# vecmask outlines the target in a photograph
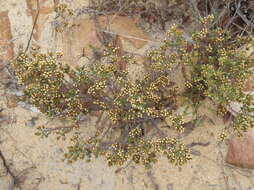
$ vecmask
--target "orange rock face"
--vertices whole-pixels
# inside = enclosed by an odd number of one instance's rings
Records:
[[[120,37],[124,40],[126,40],[130,42],[134,47],[138,49],[143,47],[149,40],[149,36],[142,30],[138,27],[137,28],[137,24],[139,20],[138,18],[131,18],[123,16],[110,16],[109,18],[105,17],[100,17],[100,21],[103,27],[104,26],[105,27],[110,25],[110,30],[111,28],[112,32],[119,34]]]
[[[59,0],[39,0],[39,8],[36,0],[26,0],[28,9],[27,14],[32,16],[33,23],[37,20],[35,25],[31,43],[31,46],[37,48],[46,45],[46,49],[55,49],[52,51],[63,51],[63,61],[75,67],[82,56],[85,54],[90,57],[94,54],[94,49],[91,48],[91,46],[98,48],[102,46],[101,41],[98,36],[98,27],[95,26],[95,21],[86,15],[75,18],[71,26],[67,28],[62,32],[57,34],[56,36],[52,36],[52,34],[48,34],[49,31],[54,31],[54,27],[49,30],[50,27],[53,27],[50,22],[54,21],[54,13],[55,7],[59,4]],[[113,16],[102,16],[98,17],[98,21],[100,26],[101,26],[101,30],[107,31],[109,33],[118,35],[120,40],[119,44],[124,44],[121,42],[127,42],[134,49],[139,49],[149,42],[149,36],[142,29],[137,26],[138,18],[128,18],[130,17],[111,15]],[[52,39],[53,44],[45,43],[43,42],[47,37]],[[40,10],[37,19],[38,9]],[[124,45],[122,48],[125,49]]]
[[[13,58],[13,54],[14,54],[13,50],[13,46],[11,28],[9,19],[8,15],[8,11],[3,11],[5,12],[0,12],[0,59],[4,60],[8,60],[12,58]]]
[[[63,49],[64,59],[68,62],[73,62],[77,61],[84,52],[89,56],[93,55],[93,51],[90,47],[91,45],[97,48],[102,45],[97,35],[98,28],[96,28],[94,20],[87,18],[81,18],[75,22],[76,26],[69,29],[62,33],[63,45]],[[97,19],[102,29],[107,31],[112,34],[117,34],[121,40],[120,45],[122,41],[126,41],[130,43],[134,48],[139,49],[143,47],[149,40],[149,36],[141,29],[137,25],[137,19],[132,19],[127,17],[121,16],[110,16],[108,17],[102,16]],[[125,49],[125,47],[122,48]]]
[[[45,28],[45,22],[46,24],[49,20],[49,15],[53,13],[55,8],[59,2],[59,0],[39,0],[39,5],[37,5],[37,1],[35,0],[26,0],[28,9],[27,12],[28,15],[32,16],[33,23],[35,23],[35,21],[38,14],[38,16],[35,26],[32,39],[33,39],[31,46],[39,47],[40,42],[43,31]],[[39,13],[39,15],[38,12],[38,8],[40,10]]]
[[[254,129],[253,129],[248,132],[247,132],[245,136],[241,138],[237,137],[233,138],[230,142],[226,159],[226,162],[233,165],[246,168],[254,168]]]

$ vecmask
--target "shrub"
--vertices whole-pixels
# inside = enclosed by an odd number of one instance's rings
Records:
[[[29,102],[36,106],[40,111],[52,117],[69,118],[75,122],[75,127],[51,129],[41,126],[37,134],[46,137],[53,131],[63,135],[75,128],[79,128],[79,123],[78,119],[81,114],[88,114],[94,111],[106,112],[108,117],[111,121],[111,125],[103,130],[99,129],[95,136],[86,141],[76,134],[72,140],[75,144],[69,148],[70,152],[65,157],[71,161],[86,156],[89,161],[92,154],[97,155],[101,154],[106,156],[110,165],[116,164],[121,165],[129,159],[133,160],[137,163],[141,163],[147,166],[151,163],[156,161],[156,156],[158,152],[167,155],[170,161],[178,165],[186,162],[189,158],[189,152],[184,146],[176,140],[167,138],[165,134],[156,126],[156,121],[171,117],[173,122],[173,126],[180,132],[182,129],[181,115],[174,114],[174,110],[176,105],[177,89],[174,84],[168,79],[168,74],[160,71],[151,70],[144,78],[132,83],[129,79],[127,71],[119,69],[120,64],[124,61],[129,63],[133,60],[128,56],[118,57],[116,48],[108,45],[104,53],[102,63],[98,64],[91,64],[87,67],[82,67],[74,69],[58,61],[59,56],[36,53],[31,56],[21,53],[13,64],[15,68],[20,84],[26,86],[25,94]],[[120,130],[119,138],[105,147],[104,139],[105,135],[114,130]],[[150,139],[149,134],[150,128],[154,128],[157,130],[158,138]]]
[[[173,17],[176,18],[182,18],[188,19],[187,13],[185,11],[189,5],[188,4],[184,4],[182,0],[172,1],[168,2],[167,0],[160,0],[156,1],[150,0],[128,0],[124,1],[120,0],[90,0],[89,6],[83,7],[79,7],[81,8],[75,10],[69,9],[66,4],[60,4],[56,7],[55,12],[56,10],[56,15],[54,25],[57,32],[62,32],[65,27],[76,26],[72,25],[72,21],[77,17],[83,14],[89,14],[95,16],[107,15],[111,15],[130,16],[128,17],[136,16],[140,16],[141,19],[147,23],[155,25],[161,29],[166,31],[166,22],[171,21]]]
[[[217,107],[217,113],[223,116],[227,113],[228,108],[232,102],[236,102],[242,105],[241,112],[235,119],[231,127],[227,127],[227,130],[232,129],[240,135],[250,127],[253,127],[254,122],[253,115],[254,108],[253,105],[253,96],[249,94],[244,93],[243,90],[246,80],[253,75],[253,69],[254,62],[253,55],[248,55],[246,50],[240,51],[239,48],[247,44],[253,44],[253,38],[251,37],[238,36],[234,39],[231,33],[220,28],[210,28],[210,24],[214,17],[209,15],[201,20],[203,26],[200,31],[192,33],[191,40],[187,41],[184,32],[173,26],[168,34],[168,39],[165,40],[159,49],[151,52],[150,55],[156,63],[152,65],[157,69],[165,71],[170,70],[173,65],[182,67],[182,70],[186,80],[186,88],[182,95],[186,97],[197,107],[204,99],[210,99]],[[170,54],[167,52],[173,52]]]
[[[254,122],[251,113],[253,109],[253,97],[242,92],[245,80],[252,74],[250,69],[253,65],[253,57],[249,56],[243,51],[239,51],[239,47],[246,43],[250,43],[252,39],[248,37],[239,37],[233,40],[230,33],[220,28],[215,29],[209,28],[209,21],[212,20],[212,15],[202,20],[203,28],[199,31],[192,34],[191,39],[187,40],[185,34],[174,25],[168,33],[167,37],[159,48],[151,50],[146,57],[146,63],[147,69],[143,77],[135,81],[131,81],[128,73],[122,65],[133,63],[133,57],[127,55],[118,56],[118,48],[110,44],[106,46],[100,63],[95,63],[73,69],[60,61],[61,55],[35,53],[31,55],[21,53],[13,63],[21,85],[25,86],[25,94],[28,101],[33,104],[42,112],[52,117],[59,117],[72,120],[75,125],[68,127],[48,128],[44,126],[39,127],[38,135],[47,137],[50,133],[56,133],[60,137],[73,130],[77,130],[71,139],[73,144],[65,155],[66,159],[71,162],[80,159],[91,160],[92,156],[105,156],[109,165],[121,165],[131,160],[138,164],[142,164],[148,167],[157,160],[159,154],[165,155],[173,164],[181,165],[190,160],[190,150],[176,139],[167,137],[167,133],[157,126],[158,122],[168,119],[172,121],[171,127],[180,132],[184,130],[182,116],[175,112],[178,107],[178,97],[188,97],[196,107],[206,98],[212,100],[217,106],[217,112],[223,115],[231,101],[243,104],[241,112],[226,129],[235,131],[239,134],[253,126]],[[111,124],[102,128],[97,126],[96,134],[88,139],[84,139],[79,119],[83,115],[89,114],[95,111],[106,114]],[[170,78],[176,68],[182,68],[186,79],[186,87],[182,93],[177,86]],[[156,136],[152,135],[151,131],[156,131]]]

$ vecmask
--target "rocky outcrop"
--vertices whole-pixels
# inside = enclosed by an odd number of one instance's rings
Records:
[[[231,140],[229,144],[228,151],[226,158],[226,162],[233,165],[246,168],[254,168],[254,129],[253,129],[248,132],[242,137],[235,137],[232,139]]]
[[[13,58],[13,45],[11,29],[10,25],[10,21],[8,15],[8,11],[3,11],[1,12],[0,13],[0,59],[3,60],[8,60],[12,58]]]

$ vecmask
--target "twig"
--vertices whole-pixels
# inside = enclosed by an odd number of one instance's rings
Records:
[[[199,23],[201,17],[200,12],[197,7],[197,3],[196,0],[189,0],[189,4],[193,14],[197,22]]]
[[[139,38],[134,36],[121,34],[109,31],[105,30],[102,30],[102,32],[114,35],[118,35],[126,38],[130,38],[142,41],[145,41],[155,43],[159,43],[161,42],[148,40],[147,39]]]
[[[225,8],[224,8],[216,19],[211,26],[212,27],[216,25],[220,20],[222,18],[226,15],[228,11],[229,4],[229,2]]]
[[[226,31],[230,25],[234,20],[236,18],[237,12],[240,8],[240,1],[237,5],[236,10],[234,14],[230,20],[225,27]]]
[[[33,34],[35,27],[36,26],[40,11],[40,7],[39,0],[37,0],[37,12],[34,23],[33,24],[32,30],[28,41],[27,46],[25,50],[26,53],[30,45]]]
[[[235,12],[239,15],[237,16],[240,16],[243,21],[248,25],[246,26],[254,27],[254,25],[252,22],[251,24],[251,20],[250,22],[243,14],[243,13],[240,12],[239,9]]]

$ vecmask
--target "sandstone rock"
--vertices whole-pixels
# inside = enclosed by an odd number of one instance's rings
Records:
[[[92,56],[94,52],[91,48],[91,45],[97,48],[101,47],[101,43],[97,35],[97,31],[94,20],[90,18],[86,17],[81,18],[76,20],[74,24],[76,26],[69,29],[62,33],[62,45],[60,44],[63,48],[64,60],[68,62],[74,63],[78,61],[83,53],[89,56]],[[110,16],[108,17],[102,16],[97,19],[103,31],[106,31],[106,33],[114,35],[118,35],[121,41],[120,43],[127,42],[133,47],[128,49],[124,43],[123,50],[130,49],[135,50],[140,49],[146,45],[149,40],[149,36],[141,29],[137,26],[138,18],[134,19],[122,16]]]
[[[82,18],[77,21],[78,27],[72,28],[69,30],[64,31],[62,34],[62,42],[63,43],[58,46],[62,46],[63,54],[63,59],[69,64],[70,64],[75,67],[77,62],[83,55],[84,54],[90,57],[93,53],[92,48],[91,50],[90,45],[94,46],[96,48],[101,47],[101,43],[97,37],[95,30],[94,23],[91,19],[87,18]]]
[[[123,16],[111,16],[110,18],[109,16],[110,28],[111,30],[116,33],[119,34],[122,39],[125,40],[129,41],[134,47],[138,49],[143,47],[149,40],[149,36],[140,28],[137,25],[139,18],[136,17],[132,18],[127,17]],[[100,21],[104,27],[108,25],[106,17],[101,17],[100,20]]]
[[[51,21],[50,17],[53,17],[55,8],[59,2],[59,0],[39,0],[39,7],[40,11],[35,26],[32,38],[31,46],[34,47],[40,47],[40,48],[46,45],[53,44],[49,43],[49,42],[51,38],[49,29],[51,29],[50,24],[51,26]],[[26,0],[28,9],[27,14],[32,17],[33,23],[35,23],[35,20],[38,12],[37,1],[31,0]],[[48,41],[44,43],[43,42],[43,41]]]
[[[226,162],[233,165],[245,168],[254,168],[254,129],[253,129],[246,133],[244,137],[234,137],[230,142],[227,155],[226,158]]]
[[[13,46],[11,30],[10,25],[10,21],[8,15],[8,11],[2,11],[4,12],[0,12],[0,59],[7,60],[11,59],[13,56]]]
[[[73,20],[70,18],[68,27],[61,33],[56,32],[54,24],[56,22],[54,9],[59,4],[59,0],[39,0],[40,7],[40,11],[34,30],[31,43],[31,47],[40,48],[40,51],[46,52],[51,51],[63,51],[63,61],[75,67],[79,66],[80,62],[84,62],[82,58],[85,54],[90,57],[94,54],[95,49],[92,49],[91,46],[98,48],[102,46],[101,42],[97,35],[98,28],[93,19],[89,18],[88,15],[80,15]],[[119,36],[121,43],[125,41],[123,49],[126,50],[135,52],[145,46],[149,41],[149,35],[136,25],[140,19],[137,17],[131,18],[123,16],[111,15],[113,16],[99,16],[98,21],[101,30],[102,30],[106,33]],[[28,9],[26,14],[31,17],[34,24],[38,12],[37,1],[31,0],[26,0]]]

